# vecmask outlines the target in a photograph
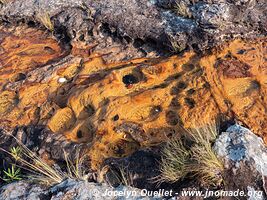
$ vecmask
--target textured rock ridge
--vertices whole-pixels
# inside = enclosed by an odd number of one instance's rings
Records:
[[[82,200],[86,199],[91,200],[125,200],[130,198],[134,200],[160,200],[164,198],[158,197],[149,197],[142,195],[141,190],[135,188],[124,186],[120,186],[116,188],[113,188],[107,185],[100,184],[83,181],[66,180],[50,188],[40,186],[37,184],[31,184],[25,181],[15,182],[5,186],[1,188],[0,193],[0,198],[7,200],[21,199],[30,200],[34,199],[36,200],[49,199],[56,200],[73,199]],[[107,191],[108,191],[110,195],[106,195]],[[136,195],[128,195],[132,193]],[[120,191],[120,195],[118,195]]]
[[[138,59],[117,63],[105,63],[103,56],[96,51],[90,54],[77,53],[63,48],[48,35],[34,29],[12,29],[12,33],[7,30],[1,31],[0,77],[1,83],[0,103],[1,107],[0,113],[1,127],[6,130],[29,125],[45,127],[55,134],[59,134],[76,143],[86,143],[92,163],[94,169],[107,157],[122,157],[130,154],[143,147],[155,145],[171,137],[180,137],[181,127],[191,128],[199,123],[211,120],[222,114],[246,124],[253,131],[266,139],[266,71],[266,37],[251,41],[236,40],[212,51],[210,55],[201,55],[190,51],[183,54],[166,58]],[[21,31],[29,33],[21,36]]]
[[[180,51],[188,47],[192,47],[196,49],[206,49],[223,42],[234,37],[250,38],[254,38],[260,35],[266,35],[267,19],[267,6],[265,0],[240,1],[221,0],[221,1],[180,0],[176,1],[170,0],[158,0],[154,1],[142,0],[104,0],[100,1],[88,0],[72,0],[68,1],[56,0],[27,0],[23,1],[17,0],[10,0],[0,8],[0,18],[4,22],[25,22],[31,25],[37,22],[42,22],[42,18],[46,16],[50,16],[55,26],[55,35],[66,41],[84,41],[88,43],[98,40],[101,41],[109,35],[115,41],[130,43],[141,51],[149,55],[148,43],[154,50],[164,46],[175,51]],[[104,43],[108,43],[106,39]],[[103,46],[103,42],[99,45]]]

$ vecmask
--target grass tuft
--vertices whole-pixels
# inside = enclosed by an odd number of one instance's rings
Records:
[[[176,13],[181,16],[183,17],[190,18],[192,17],[192,15],[189,8],[188,7],[184,1],[176,0],[174,9],[175,13]]]
[[[171,52],[176,53],[182,52],[184,50],[184,46],[183,48],[178,41],[172,39],[168,40],[170,41],[169,47],[171,51]]]
[[[129,171],[128,168],[129,167],[119,167],[115,169],[110,169],[110,167],[109,166],[105,166],[101,171],[101,176],[99,177],[102,177],[102,182],[104,179],[104,174],[107,174],[105,173],[110,172],[112,177],[114,177],[114,180],[116,180],[116,183],[120,183],[118,184],[131,187],[134,187],[134,174]],[[112,183],[108,181],[108,183],[111,187],[112,185]]]
[[[67,172],[68,178],[80,180],[86,180],[87,178],[86,174],[86,170],[83,165],[84,162],[86,158],[86,155],[80,156],[78,152],[78,155],[76,155],[76,159],[75,162],[72,162],[66,152],[64,150],[64,155],[67,166]]]
[[[191,150],[193,157],[192,156],[193,163],[189,165],[190,169],[190,172],[194,175],[199,178],[199,181],[203,184],[201,185],[216,186],[222,185],[223,181],[222,175],[223,177],[224,166],[222,162],[217,157],[212,149],[211,145],[200,146],[196,145]]]
[[[21,155],[21,153],[22,149],[18,146],[17,147],[13,147],[10,149],[10,153],[15,160],[16,161],[20,159]]]
[[[160,165],[160,169],[161,173],[160,177],[157,177],[156,180],[159,184],[163,182],[168,182],[172,183],[183,179],[184,177],[189,176],[197,177],[197,178],[202,185],[215,186],[220,186],[223,182],[223,176],[224,166],[220,159],[217,157],[212,148],[212,144],[216,138],[218,133],[218,127],[216,123],[213,123],[200,126],[198,128],[187,130],[185,131],[185,135],[192,145],[193,146],[187,147],[181,143],[183,142],[177,140],[169,141],[162,151],[162,159]]]
[[[3,171],[4,175],[4,177],[2,179],[6,182],[11,183],[9,182],[17,181],[22,179],[21,176],[21,169],[16,167],[15,165],[11,165],[11,168],[7,168],[9,169]]]
[[[52,32],[54,31],[54,25],[49,14],[46,12],[44,12],[40,11],[37,15],[37,17],[42,24],[49,30]]]
[[[127,167],[121,168],[123,167],[119,168],[120,178],[119,176],[121,184],[125,185],[126,186],[134,186],[134,175],[129,171]]]
[[[191,141],[199,145],[206,145],[210,146],[210,143],[213,143],[217,137],[218,135],[219,130],[218,129],[219,126],[216,121],[211,123],[205,123],[205,125],[201,124],[194,124],[193,126],[198,128],[196,128],[188,129],[184,131],[184,136]]]
[[[168,142],[162,152],[162,157],[161,164],[160,168],[161,176],[156,177],[156,180],[159,184],[164,182],[168,182],[173,183],[183,178],[187,175],[187,168],[186,166],[190,156],[190,152],[185,148],[181,141],[175,140]]]
[[[17,166],[31,173],[26,177],[39,183],[50,186],[60,183],[67,178],[81,180],[86,180],[87,178],[85,173],[85,169],[82,167],[85,156],[80,157],[79,154],[74,162],[71,162],[70,159],[64,151],[64,153],[67,166],[67,172],[63,171],[61,168],[54,166],[49,165],[32,151],[19,141],[15,138],[19,146],[11,148],[10,152],[3,149],[0,149],[13,157],[16,162],[16,166]]]

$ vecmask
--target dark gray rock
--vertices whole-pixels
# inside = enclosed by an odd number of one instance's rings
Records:
[[[120,177],[125,176],[131,183],[134,187],[141,188],[145,188],[151,190],[157,189],[157,183],[152,179],[160,175],[159,169],[159,165],[160,157],[159,149],[153,148],[155,149],[146,149],[138,151],[127,157],[123,158],[109,158],[104,162],[103,166],[109,166],[109,170],[105,176],[105,181],[115,186],[121,183]]]
[[[163,198],[157,197],[147,197],[141,193],[141,190],[135,188],[124,186],[120,186],[116,188],[113,188],[107,185],[92,183],[84,181],[77,181],[69,179],[59,184],[54,186],[50,188],[46,187],[41,187],[36,184],[30,184],[29,182],[23,181],[15,182],[2,187],[0,190],[0,199],[11,200],[16,200],[20,199],[27,200],[41,200],[45,199],[58,200],[70,199],[81,200],[124,200],[128,199],[137,200],[159,200]]]
[[[103,37],[112,36],[112,38],[119,38],[120,42],[126,41],[131,43],[137,39],[141,40],[152,45],[155,50],[164,47],[169,50],[180,51],[187,47],[191,47],[202,50],[213,46],[233,37],[239,37],[248,38],[266,35],[267,15],[267,2],[264,0],[240,0],[236,1],[226,0],[212,0],[198,1],[182,0],[178,1],[168,0],[105,0],[100,1],[90,0],[41,0],[27,0],[23,1],[15,0],[0,7],[0,20],[7,22],[12,22],[27,21],[40,22],[39,15],[44,13],[48,13],[55,25],[55,33],[59,35],[65,34],[69,40],[77,40],[81,39],[87,41]]]
[[[20,182],[15,182],[2,187],[1,186],[0,193],[0,199],[12,200],[21,199],[37,199],[35,200],[41,199],[37,197],[41,194],[42,194],[43,189],[36,185],[33,185],[28,182],[24,181],[18,181]]]

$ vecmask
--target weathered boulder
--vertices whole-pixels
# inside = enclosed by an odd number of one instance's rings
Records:
[[[158,197],[149,197],[144,195],[145,193],[138,189],[126,186],[118,186],[117,188],[113,188],[109,186],[104,184],[100,184],[92,183],[84,181],[77,181],[69,179],[59,184],[54,186],[50,188],[37,185],[39,184],[31,184],[26,181],[21,181],[12,183],[1,187],[0,192],[0,199],[11,200],[19,199],[30,200],[41,200],[45,199],[58,200],[70,199],[83,200],[124,200],[128,199],[139,200],[159,200],[164,198]]]
[[[267,163],[267,149],[262,139],[257,136],[248,129],[238,125],[233,125],[226,130],[226,132],[223,132],[215,142],[214,149],[218,156],[222,158],[224,161],[226,169],[225,176],[225,185],[228,190],[234,190],[237,188],[248,192],[247,196],[248,195],[252,196],[248,199],[265,199],[264,192],[266,193]]]

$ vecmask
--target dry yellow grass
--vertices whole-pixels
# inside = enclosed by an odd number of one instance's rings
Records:
[[[54,25],[49,14],[47,12],[41,11],[37,14],[37,17],[42,24],[49,30],[52,32],[54,31]]]
[[[155,178],[156,181],[160,183],[166,182],[170,182],[172,183],[177,181],[183,178],[187,175],[188,171],[187,167],[187,163],[190,157],[190,153],[184,146],[181,141],[177,140],[173,140],[168,142],[162,152],[162,158],[160,168],[161,175]]]
[[[205,122],[197,124],[198,123],[194,123],[193,127],[196,127],[194,128],[188,129],[183,132],[185,133],[183,133],[186,138],[197,144],[202,145],[210,145],[210,143],[214,142],[218,134],[218,126],[219,128],[218,122],[214,121],[212,122]]]
[[[15,138],[19,147],[13,148],[9,152],[3,149],[0,149],[13,157],[16,162],[16,166],[17,166],[31,173],[27,177],[31,180],[35,181],[42,184],[50,186],[60,183],[67,178],[79,180],[86,180],[87,178],[85,172],[85,170],[82,165],[84,161],[85,156],[81,156],[77,155],[75,162],[71,161],[67,154],[64,151],[66,166],[67,164],[67,171],[63,171],[58,167],[51,166],[49,165],[32,151],[19,141]]]
[[[112,169],[109,168],[111,167],[106,166],[102,168],[102,169],[99,173],[99,177],[101,178],[100,182],[103,182],[104,180],[104,176],[109,170],[110,172],[114,178],[114,180],[122,185],[133,187],[134,187],[134,174],[130,172],[128,168],[126,167],[120,167],[116,170]],[[112,186],[112,182],[111,184],[109,181],[108,179],[108,184]]]
[[[190,174],[192,176],[197,178],[202,185],[215,186],[221,185],[223,182],[222,174],[223,176],[224,166],[221,160],[217,157],[212,148],[212,143],[216,138],[218,132],[216,123],[210,123],[212,124],[203,125],[197,128],[189,130],[186,130],[186,135],[193,144],[193,146],[188,149],[183,145],[181,141],[176,140],[168,142],[164,148],[162,152],[162,160],[160,166],[161,175],[155,179],[160,183],[165,182],[169,182],[173,183],[182,179],[186,176]]]
[[[2,4],[6,4],[12,1],[10,0],[0,0],[1,5]]]
[[[176,4],[174,9],[177,14],[183,17],[186,17],[191,18],[192,16],[192,14],[191,14],[189,9],[186,4],[182,1],[178,1],[178,0],[174,3]]]
[[[201,146],[194,146],[191,150],[193,156],[192,158],[193,162],[188,165],[190,171],[194,176],[198,177],[199,180],[202,185],[214,186],[218,186],[222,184],[223,182],[223,176],[224,166],[221,160],[217,157],[212,149],[211,145],[205,145]]]

